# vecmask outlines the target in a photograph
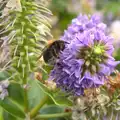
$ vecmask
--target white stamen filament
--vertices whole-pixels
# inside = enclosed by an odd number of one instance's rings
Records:
[[[18,48],[18,45],[16,45],[14,52],[14,56],[15,56]]]
[[[22,25],[22,28],[21,31],[23,35],[24,26],[25,25]]]
[[[10,37],[9,44],[10,44],[16,35],[16,31],[11,38]]]
[[[17,18],[16,17],[12,23],[12,27],[13,27],[15,23]]]
[[[28,63],[29,69],[31,72],[31,68],[29,60],[28,52],[28,48],[27,47],[26,51]]]
[[[24,77],[24,67],[22,67],[23,75],[23,79]]]
[[[14,60],[11,60],[5,64],[3,68],[3,69],[9,64]]]
[[[19,67],[20,66],[21,56],[20,56],[17,67]]]

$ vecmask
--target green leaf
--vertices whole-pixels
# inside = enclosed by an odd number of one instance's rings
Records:
[[[64,107],[62,107],[55,105],[52,105],[45,107],[40,110],[40,114],[49,114],[62,113],[64,112]],[[66,120],[63,118],[50,118],[47,120]]]
[[[72,104],[71,100],[68,99],[65,95],[65,94],[58,91],[56,91],[54,92],[49,90],[48,88],[38,81],[35,83],[37,83],[44,93],[48,95],[54,102],[56,105],[61,105],[68,106],[72,106]],[[63,95],[62,96],[62,94],[63,94]]]
[[[7,79],[8,77],[8,75],[4,72],[0,72],[0,81],[3,80]]]
[[[3,120],[22,120],[24,119],[18,118],[12,115],[5,111],[3,113]],[[1,120],[1,119],[0,118],[0,120]]]
[[[14,116],[22,118],[25,118],[25,115],[21,108],[13,101],[9,98],[5,98],[4,100],[0,100],[0,106],[1,106],[8,112]]]
[[[61,105],[65,105],[72,106],[72,102],[67,98],[64,96],[59,96],[58,94],[54,96],[53,96],[56,102]]]
[[[9,96],[12,100],[16,101],[19,105],[23,107],[24,105],[24,101],[23,97],[24,99],[23,94],[23,90],[20,84],[15,83],[11,83],[8,88]]]
[[[3,110],[1,106],[0,108],[0,120],[4,120],[3,117]]]
[[[54,114],[52,113],[56,114],[54,113],[59,113],[63,112],[64,109],[63,108],[56,105],[49,105],[49,106],[42,108],[40,111],[41,114]]]
[[[36,80],[31,80],[29,81],[30,87],[30,88],[28,92],[28,96],[29,100],[30,108],[32,108],[40,103],[40,100],[44,97],[44,93],[39,86],[35,81]]]

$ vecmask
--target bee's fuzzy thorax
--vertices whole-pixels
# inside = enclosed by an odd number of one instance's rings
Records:
[[[43,58],[45,62],[51,65],[54,65],[55,64],[57,59],[58,59],[61,52],[62,51],[64,50],[65,46],[65,42],[60,40],[56,40],[54,41],[50,41],[50,43],[48,43],[48,45],[44,51],[43,52]]]

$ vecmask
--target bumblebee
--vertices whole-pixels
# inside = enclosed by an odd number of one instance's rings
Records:
[[[43,51],[42,55],[45,62],[50,65],[54,65],[56,63],[56,59],[60,58],[59,57],[60,52],[64,50],[65,48],[65,42],[61,40],[57,40],[53,41],[52,42],[50,41],[47,46],[43,49]]]

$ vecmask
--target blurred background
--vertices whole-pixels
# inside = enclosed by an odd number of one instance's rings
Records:
[[[104,22],[105,23],[107,24],[109,28],[109,32],[115,32],[115,30],[116,29],[120,28],[120,0],[47,0],[47,1],[43,3],[50,8],[49,9],[53,12],[52,20],[51,21],[52,27],[53,25],[52,31],[54,38],[59,38],[59,36],[63,34],[63,32],[71,22],[71,20],[77,16],[78,15],[82,13],[83,14],[93,14],[95,13],[100,15]],[[116,30],[116,31],[120,31],[118,30]],[[44,0],[40,0],[42,1]],[[116,35],[115,37],[117,37]],[[117,42],[116,40],[115,42]]]

